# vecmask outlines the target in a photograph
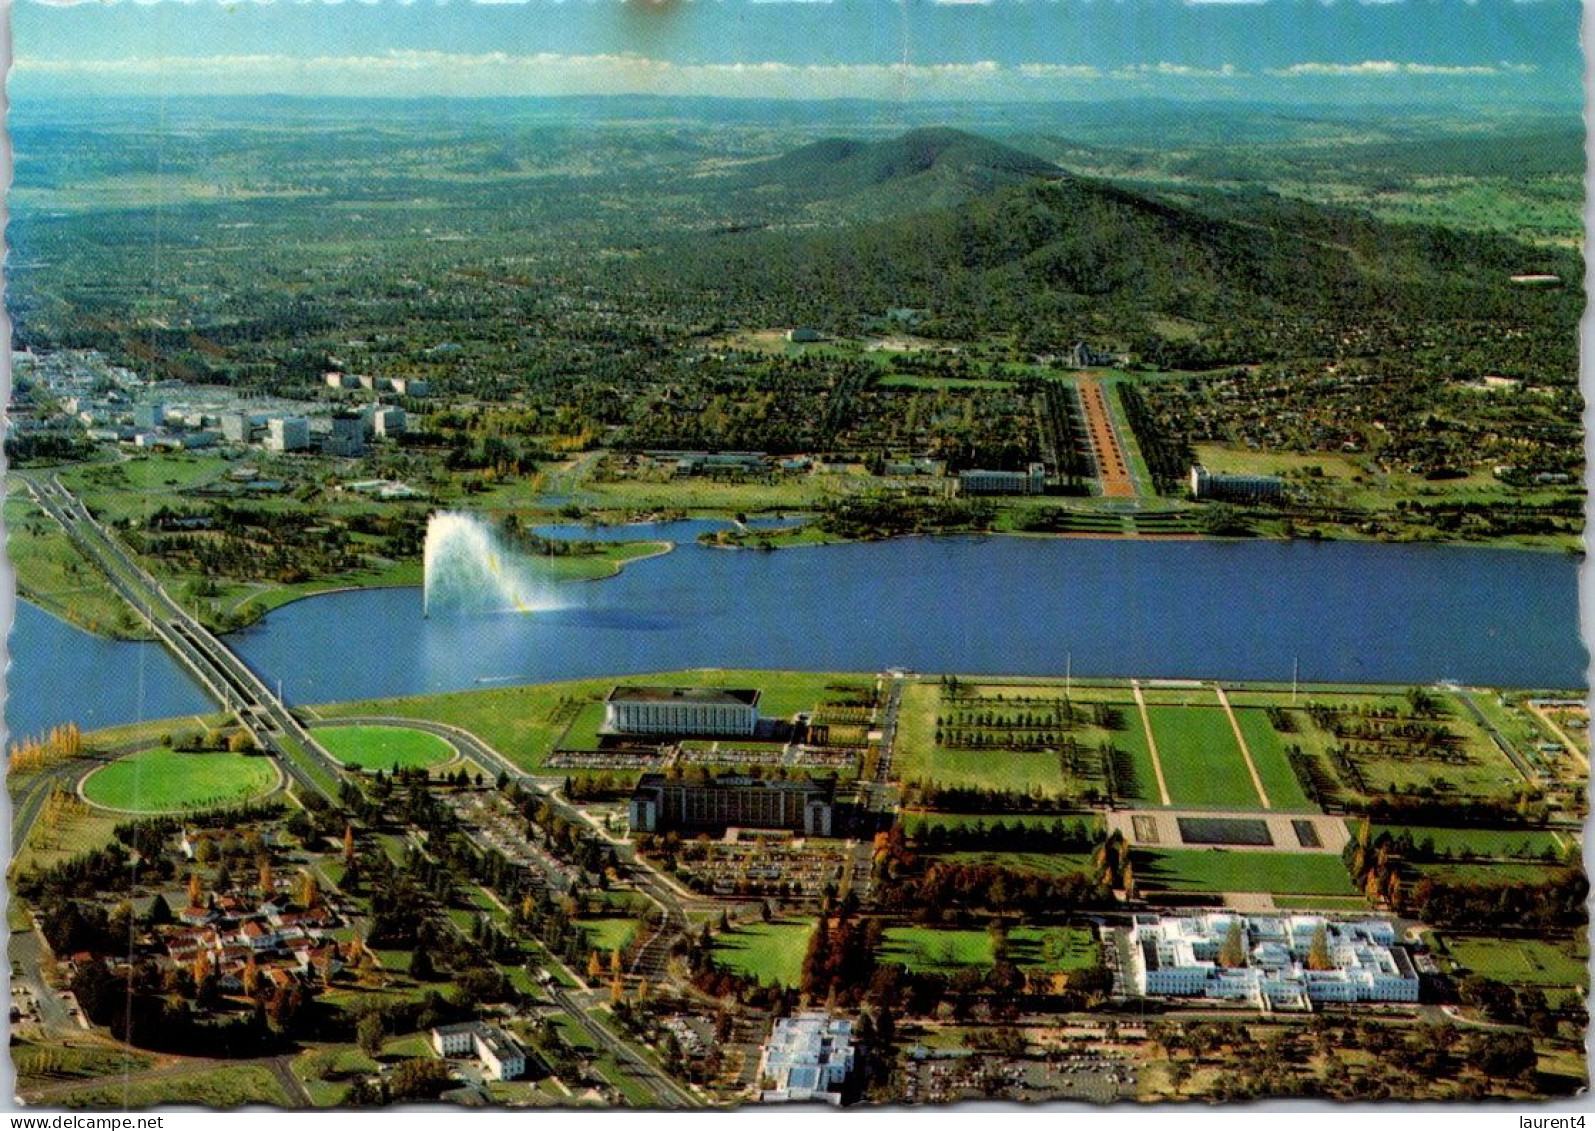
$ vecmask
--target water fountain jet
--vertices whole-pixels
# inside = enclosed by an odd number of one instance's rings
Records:
[[[557,608],[561,604],[549,582],[538,576],[531,566],[514,552],[488,523],[472,515],[456,512],[437,512],[429,518],[424,548],[423,615],[430,617],[434,609],[473,612],[531,612]]]

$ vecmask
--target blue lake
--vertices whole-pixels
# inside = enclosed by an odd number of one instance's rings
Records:
[[[1504,686],[1583,687],[1587,660],[1578,633],[1578,560],[1572,556],[1453,547],[1374,544],[942,538],[759,552],[712,550],[689,541],[709,523],[600,530],[603,537],[680,539],[674,553],[630,565],[615,579],[553,586],[554,608],[537,613],[424,618],[418,589],[341,592],[288,605],[230,642],[293,702],[307,703],[700,666],[870,670],[891,666],[938,672],[1061,674],[1070,661],[1075,674],[1289,680],[1295,659],[1306,681],[1426,682],[1443,679]],[[7,718],[13,732],[30,733],[68,718],[94,725],[201,710],[205,699],[157,648],[100,641],[29,606],[19,605]],[[572,538],[594,536],[583,528],[549,528]]]

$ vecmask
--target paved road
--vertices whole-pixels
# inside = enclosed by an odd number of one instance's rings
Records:
[[[69,537],[108,578],[113,587],[180,662],[225,709],[234,713],[262,747],[273,754],[299,787],[319,792],[334,802],[341,768],[315,741],[286,706],[245,663],[166,592],[122,545],[54,475],[40,477],[20,476],[44,511],[57,521]]]
[[[592,1015],[594,1000],[591,995],[578,995],[572,991],[556,986],[549,990],[556,1003],[601,1047],[616,1057],[623,1071],[658,1100],[661,1106],[673,1109],[705,1107],[703,1101],[637,1053],[630,1043],[620,1038]]]

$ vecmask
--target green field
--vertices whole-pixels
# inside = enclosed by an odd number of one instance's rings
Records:
[[[317,728],[314,736],[322,746],[343,764],[366,770],[384,770],[426,768],[447,762],[458,756],[455,748],[442,738],[426,732],[399,727],[362,725]]]
[[[1283,743],[1263,710],[1253,709],[1235,709],[1235,716],[1258,774],[1273,808],[1292,810],[1314,810],[1286,756]]]
[[[1094,874],[1092,853],[963,852],[939,854],[933,858],[960,864],[1006,868],[1011,870],[1050,875],[1079,874]]]
[[[1520,884],[1543,884],[1552,873],[1552,866],[1535,863],[1459,863],[1445,862],[1416,864],[1414,869],[1419,877],[1429,876],[1438,881],[1485,886],[1502,886]]]
[[[952,749],[937,746],[931,753],[923,780],[945,787],[997,789],[1025,793],[1039,792],[1049,796],[1075,793],[1070,787],[1073,779],[1061,772],[1058,753],[1049,751],[1032,751],[977,749]]]
[[[1143,890],[1159,889],[1192,893],[1259,892],[1306,895],[1353,896],[1357,894],[1344,864],[1337,855],[1309,853],[1280,853],[1261,851],[1188,850],[1158,850],[1136,849],[1131,857],[1136,884]]]
[[[886,929],[877,961],[901,963],[913,972],[949,974],[962,967],[990,968],[994,963],[992,936],[985,930],[967,930],[914,927],[895,927]],[[1009,931],[1009,960],[1018,966],[1061,971],[1089,968],[1099,961],[1099,946],[1091,930],[1083,927],[1019,928]]]
[[[1511,939],[1474,936],[1462,937],[1444,935],[1444,950],[1468,971],[1506,983],[1551,988],[1583,988],[1588,986],[1588,949],[1572,940],[1548,941],[1537,939]]]
[[[1537,829],[1512,830],[1508,829],[1464,829],[1429,826],[1390,825],[1378,824],[1371,829],[1374,836],[1387,831],[1393,837],[1409,832],[1416,846],[1432,841],[1434,850],[1462,860],[1471,858],[1494,860],[1529,857],[1538,859],[1548,848],[1559,856],[1576,845],[1569,834]],[[1354,837],[1360,825],[1359,821],[1347,821]]]
[[[1148,706],[1148,714],[1172,803],[1179,806],[1244,809],[1258,809],[1260,801],[1226,713],[1215,704],[1211,706]]]
[[[631,941],[636,933],[638,925],[637,920],[629,918],[580,919],[577,924],[586,934],[591,943],[597,950],[606,953],[622,949]]]
[[[126,1082],[104,1083],[51,1096],[51,1103],[71,1108],[130,1110],[162,1105],[190,1104],[208,1108],[231,1108],[249,1104],[264,1104],[279,1107],[289,1106],[290,1100],[269,1068],[251,1063],[189,1072],[177,1071]]]
[[[716,935],[713,942],[713,956],[717,963],[734,972],[756,979],[762,984],[774,982],[783,986],[796,987],[801,980],[804,958],[816,924],[811,920],[776,920],[769,923],[749,923]]]
[[[540,770],[555,744],[589,704],[600,702],[617,683],[666,686],[751,687],[761,690],[760,713],[768,717],[787,717],[799,711],[811,709],[828,697],[832,683],[852,688],[874,688],[874,677],[852,674],[702,669],[534,685],[498,687],[420,696],[326,704],[316,709],[325,718],[378,714],[430,720],[463,728],[487,743],[523,769],[532,772]]]
[[[274,764],[265,757],[225,753],[181,753],[161,746],[127,756],[95,771],[83,783],[83,793],[89,801],[105,807],[134,812],[161,812],[218,806],[262,796],[277,785],[278,773]]]

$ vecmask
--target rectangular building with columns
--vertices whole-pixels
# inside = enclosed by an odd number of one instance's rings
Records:
[[[707,736],[750,737],[757,729],[760,691],[736,689],[618,686],[613,689],[606,700],[604,723],[599,733],[610,735]]]

